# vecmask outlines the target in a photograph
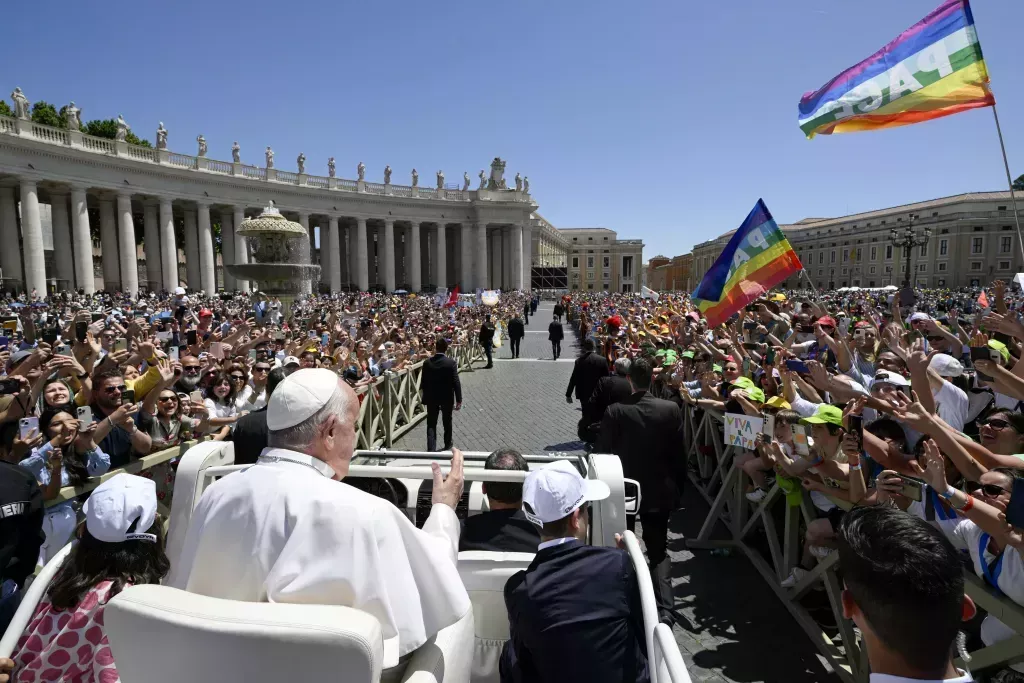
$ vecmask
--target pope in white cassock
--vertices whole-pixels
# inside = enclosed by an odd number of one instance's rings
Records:
[[[355,444],[359,401],[351,388],[327,369],[302,369],[282,381],[270,399],[267,412],[268,445],[255,465],[217,481],[204,492],[190,523],[180,561],[173,567],[169,584],[195,593],[232,600],[351,606],[372,615],[383,625],[385,668],[393,667],[442,629],[458,621],[472,608],[456,567],[460,525],[454,510],[463,490],[462,456],[455,450],[449,475],[444,479],[435,462],[432,512],[420,531],[393,504],[344,484]]]

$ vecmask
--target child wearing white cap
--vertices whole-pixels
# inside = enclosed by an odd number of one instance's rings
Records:
[[[15,681],[22,669],[38,672],[58,670],[49,680],[118,681],[117,672],[103,624],[103,612],[106,604],[123,589],[134,584],[159,583],[169,569],[169,561],[165,553],[162,525],[157,516],[157,501],[154,481],[122,472],[98,486],[84,504],[85,522],[79,529],[79,540],[48,588],[14,651]]]

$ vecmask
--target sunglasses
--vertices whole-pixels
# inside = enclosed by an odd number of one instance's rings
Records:
[[[997,431],[1001,431],[1010,427],[1012,425],[1007,421],[999,419],[991,419],[984,422],[982,422],[980,426],[986,426],[992,429]]]
[[[199,366],[183,366],[183,371],[189,373],[197,373],[201,370]]]
[[[167,402],[172,401],[177,402],[179,397],[175,396],[162,396],[164,397],[159,397],[159,401],[162,402]]]
[[[104,392],[112,394],[115,393],[122,393],[127,390],[127,386],[122,384],[122,385],[104,387]]]
[[[255,372],[269,372],[271,368],[267,367],[263,367],[257,366],[253,368],[254,373]]]
[[[934,343],[938,343],[942,342],[946,339],[945,338],[941,336],[927,336],[926,339],[930,342]]]
[[[230,375],[231,379],[235,381],[243,381],[246,379],[245,376],[241,375]]]
[[[1006,489],[994,484],[985,484],[983,485],[977,482],[969,481],[965,483],[964,489],[967,493],[972,494],[980,490],[982,494],[988,497],[996,497],[1004,493],[1009,493]]]

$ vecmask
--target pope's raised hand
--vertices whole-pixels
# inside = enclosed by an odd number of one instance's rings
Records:
[[[441,469],[438,463],[431,463],[433,479],[432,504],[444,504],[455,510],[461,498],[463,487],[463,455],[459,449],[453,447],[452,452],[451,468],[447,476],[442,475]]]

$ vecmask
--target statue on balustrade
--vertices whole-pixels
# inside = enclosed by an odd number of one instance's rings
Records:
[[[240,158],[240,148],[239,144],[236,140],[231,148],[232,154],[233,163],[241,163]]]
[[[205,157],[207,153],[208,149],[207,142],[202,134],[197,136],[198,150],[198,157]]]
[[[386,165],[384,172],[384,184],[390,184],[391,182],[392,169],[391,169],[390,165]]]
[[[491,164],[491,171],[487,186],[487,190],[503,190],[507,189],[507,185],[503,175],[507,163],[499,157],[495,157]]]
[[[412,187],[417,187],[418,185],[419,176],[417,171],[414,167],[414,169],[412,169]]]
[[[528,177],[524,177],[523,182],[523,189],[524,193],[529,194],[530,188],[529,180]]]
[[[19,87],[16,87],[12,93],[11,96],[15,106],[15,115],[17,118],[27,120],[31,118],[30,113],[30,102]]]
[[[167,142],[168,132],[163,123],[159,121],[156,133],[156,146],[158,150],[167,150]]]
[[[519,172],[517,172],[515,178],[514,177],[517,192],[521,192],[523,187],[522,182],[522,178]]]
[[[119,113],[116,123],[117,128],[115,136],[115,141],[125,142],[126,140],[127,133],[131,130],[130,127],[123,118],[123,116]]]
[[[480,170],[480,190],[487,190],[487,176],[482,168]]]
[[[357,167],[358,180],[362,182],[365,178],[365,167],[364,163],[360,161]]]
[[[442,170],[439,170],[436,175],[437,189],[443,191],[444,187],[445,176]]]
[[[76,107],[74,102],[72,100],[65,109],[66,126],[67,125],[69,131],[81,131],[81,119],[80,117],[81,109]]]
[[[328,167],[329,177],[332,178],[336,177],[336,163],[334,157],[329,157],[328,162]]]
[[[304,154],[300,152],[297,158],[297,165],[299,174],[305,174],[305,164],[306,158]]]
[[[274,153],[270,146],[267,146],[265,151],[266,167],[268,169],[274,169]]]
[[[468,172],[464,172],[463,183],[462,191],[469,191],[470,182],[470,178]]]

